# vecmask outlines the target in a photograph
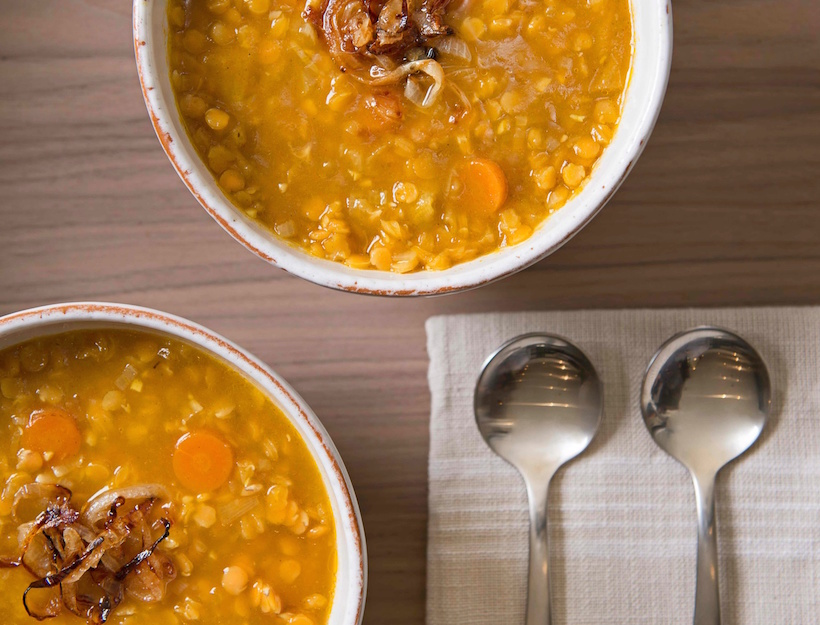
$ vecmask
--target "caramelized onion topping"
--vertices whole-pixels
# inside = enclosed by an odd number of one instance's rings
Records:
[[[171,498],[167,488],[158,484],[142,484],[128,487],[110,490],[102,490],[91,497],[86,503],[82,512],[82,517],[85,524],[94,527],[107,516],[111,508],[120,497],[125,502],[135,500],[143,500],[151,498],[160,500],[170,501]]]
[[[453,30],[443,22],[448,0],[388,0],[380,2],[373,0],[309,0],[303,12],[304,18],[320,31],[332,56],[343,71],[352,70],[354,76],[363,82],[377,86],[406,80],[414,74],[424,73],[434,79],[434,84],[420,97],[410,99],[420,106],[430,106],[441,92],[444,76],[441,66],[432,58],[428,58],[422,66],[417,58],[413,58],[413,52],[419,49],[434,50],[437,44],[458,51],[460,57],[469,61],[471,57],[463,41],[453,45],[446,43]],[[379,70],[387,73],[388,80],[376,74]],[[421,90],[415,86],[405,92],[416,93]],[[365,73],[355,72],[364,68]]]
[[[25,499],[38,501],[44,508],[32,522],[20,524],[18,530],[20,553],[15,559],[0,559],[0,566],[12,567],[23,566],[37,578],[24,591],[22,599],[27,614],[38,620],[55,617],[65,608],[91,625],[102,625],[121,602],[124,589],[143,602],[154,602],[163,599],[167,583],[177,575],[170,559],[156,549],[169,535],[172,521],[161,517],[152,524],[149,517],[160,496],[167,496],[167,490],[158,485],[147,485],[103,492],[89,500],[83,515],[70,504],[71,492],[63,487],[28,484],[19,489],[15,497],[15,505]],[[129,558],[124,553],[134,550],[134,539],[141,545],[140,550]],[[164,529],[157,538],[152,538],[158,525]]]
[[[133,570],[152,555],[159,544],[169,536],[171,525],[170,521],[164,518],[160,520],[165,529],[162,535],[148,548],[138,553],[134,558],[124,565],[116,572],[114,576],[117,581],[121,581]]]

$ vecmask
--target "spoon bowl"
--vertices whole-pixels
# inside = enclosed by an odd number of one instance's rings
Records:
[[[643,418],[650,435],[658,445],[690,471],[695,488],[698,513],[698,556],[694,625],[718,625],[720,621],[714,505],[714,486],[717,474],[722,467],[746,451],[760,436],[771,410],[771,382],[765,362],[755,349],[739,336],[720,328],[703,327],[675,335],[662,346],[651,361],[644,379],[640,399]]]
[[[642,410],[647,428],[657,444],[686,467],[717,470],[747,450],[758,438],[767,420],[771,403],[771,385],[766,367],[760,355],[740,337],[729,332],[714,328],[702,328],[674,336],[660,349],[647,370],[641,397]]]
[[[544,334],[528,334],[516,338],[504,345],[487,360],[478,379],[474,399],[475,416],[478,428],[489,447],[521,473],[527,487],[530,510],[530,567],[527,609],[527,625],[542,625],[551,623],[547,534],[546,527],[548,485],[559,467],[582,452],[589,445],[599,426],[603,409],[602,384],[591,362],[578,348],[561,338]]]
[[[593,366],[580,350],[563,339],[548,335],[530,334],[518,337],[503,346],[486,361],[478,381],[475,393],[475,408],[477,424],[487,444],[499,455],[522,472],[530,473],[558,467],[580,453],[589,445],[599,425],[602,409],[601,384]]]

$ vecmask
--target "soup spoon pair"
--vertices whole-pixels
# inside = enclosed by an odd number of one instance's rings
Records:
[[[641,409],[646,427],[656,443],[690,471],[695,488],[698,518],[698,554],[694,625],[720,625],[714,502],[714,484],[719,469],[748,449],[760,435],[770,412],[772,386],[764,361],[750,345],[735,334],[716,328],[699,328],[673,336],[655,354],[645,374],[641,394]],[[603,411],[603,384],[589,359],[576,347],[562,338],[545,334],[527,334],[507,342],[485,362],[477,383],[473,404],[478,428],[490,448],[520,472],[527,488],[530,518],[530,546],[526,625],[552,625],[547,530],[547,497],[550,481],[560,467],[586,449],[598,429]]]

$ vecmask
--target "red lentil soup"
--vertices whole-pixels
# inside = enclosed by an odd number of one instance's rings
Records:
[[[76,623],[246,625],[276,624],[321,625],[328,621],[337,565],[332,511],[319,469],[293,425],[262,391],[229,366],[185,343],[156,334],[108,329],[70,332],[26,342],[0,352],[0,603],[6,625],[31,624],[37,616],[57,625]]]
[[[290,243],[318,257],[340,262],[354,268],[401,272],[443,269],[522,241],[584,186],[618,124],[632,57],[632,26],[628,0],[307,0],[187,0],[168,1],[170,71],[180,115],[197,151],[227,196],[240,210]]]

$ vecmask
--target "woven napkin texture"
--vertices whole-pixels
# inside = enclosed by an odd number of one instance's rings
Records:
[[[432,409],[430,432],[427,625],[515,625],[524,624],[528,547],[528,520],[525,489],[518,473],[488,449],[475,427],[472,404],[475,381],[485,358],[506,341],[527,331],[559,334],[579,346],[590,358],[605,383],[605,414],[596,438],[584,453],[561,469],[552,482],[549,501],[549,524],[555,624],[691,624],[693,615],[696,544],[696,517],[693,487],[687,471],[653,443],[640,418],[638,399],[643,372],[658,347],[674,333],[700,325],[716,325],[735,331],[755,346],[768,363],[774,386],[773,413],[760,439],[747,453],[720,472],[716,490],[722,616],[724,625],[820,624],[820,308],[593,311],[474,315],[433,317],[427,323]]]

